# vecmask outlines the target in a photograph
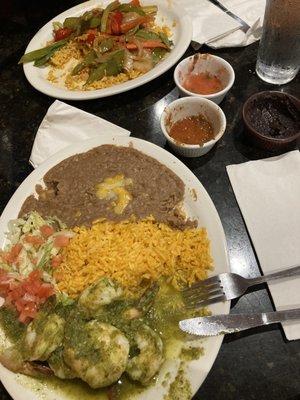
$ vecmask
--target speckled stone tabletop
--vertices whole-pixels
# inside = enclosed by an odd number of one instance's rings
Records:
[[[11,196],[20,184],[32,170],[28,160],[36,131],[53,99],[40,93],[30,86],[23,73],[23,69],[17,63],[32,35],[48,20],[79,1],[4,1],[0,6],[0,209],[1,212]],[[275,154],[256,149],[250,144],[245,136],[241,115],[241,109],[244,102],[251,94],[263,90],[276,89],[299,95],[299,76],[289,84],[276,88],[266,84],[259,80],[255,73],[255,64],[257,49],[257,43],[248,47],[239,49],[225,49],[211,52],[223,57],[230,62],[236,73],[235,84],[221,105],[227,119],[227,127],[225,135],[215,148],[202,158],[181,159],[199,179],[207,190],[219,213],[226,235],[232,270],[245,276],[253,277],[259,273],[258,262],[226,173],[225,166],[234,163],[240,163],[250,160],[268,157]],[[249,400],[254,399],[293,400],[300,399],[300,341],[288,342],[279,324],[259,329],[254,329],[243,333],[226,336],[216,361],[204,383],[195,397],[198,400]],[[173,68],[150,83],[129,92],[109,98],[83,102],[71,103],[86,111],[102,117],[131,131],[133,136],[145,139],[171,151],[166,144],[160,128],[160,115],[165,105],[177,98],[178,93],[173,80]],[[271,311],[273,307],[267,288],[262,286],[232,303],[234,313]],[[1,384],[0,389],[0,400],[7,400],[11,398]],[[193,54],[193,50],[189,48],[185,55]],[[207,48],[203,47],[200,51],[207,52]]]

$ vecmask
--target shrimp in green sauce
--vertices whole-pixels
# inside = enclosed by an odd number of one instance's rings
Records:
[[[100,322],[96,320],[92,320],[88,322],[76,320],[77,329],[75,333],[72,328],[67,330],[64,345],[63,355],[66,363],[82,380],[86,382],[93,388],[99,388],[107,386],[117,381],[121,376],[125,370],[129,354],[129,343],[126,337],[120,330],[109,324]]]

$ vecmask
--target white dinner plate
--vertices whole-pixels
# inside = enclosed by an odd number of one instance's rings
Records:
[[[173,1],[159,0],[142,0],[142,5],[158,5],[158,11],[156,20],[158,25],[166,25],[171,28],[174,46],[169,54],[151,70],[145,74],[137,78],[108,88],[88,91],[71,91],[66,88],[57,86],[49,82],[46,78],[49,68],[50,67],[38,68],[33,65],[33,62],[24,64],[24,72],[26,77],[32,86],[43,93],[56,98],[70,100],[85,100],[106,97],[127,91],[142,85],[158,77],[172,67],[180,58],[185,52],[191,42],[192,34],[192,25],[189,16],[185,14],[183,7]],[[63,22],[65,18],[72,16],[80,16],[85,12],[97,6],[106,6],[111,0],[91,0],[75,6],[55,17],[40,29],[33,38],[26,49],[25,53],[44,47],[49,40],[51,40],[53,28],[52,23],[55,21]]]
[[[64,159],[78,153],[84,152],[103,144],[112,144],[124,146],[131,146],[154,158],[172,170],[185,183],[184,208],[189,217],[197,219],[199,227],[205,227],[211,242],[211,251],[214,262],[214,274],[229,272],[229,264],[224,231],[217,211],[207,192],[193,173],[180,161],[174,156],[165,150],[149,142],[135,138],[107,135],[103,134],[97,138],[75,144],[64,149],[49,158],[28,176],[15,192],[4,210],[0,220],[0,249],[5,243],[5,234],[9,220],[16,218],[25,199],[35,191],[35,185],[42,182],[43,177],[47,171]],[[187,363],[186,374],[190,382],[193,394],[198,390],[211,368],[219,351],[223,339],[222,335],[199,340],[192,342],[202,345],[205,354],[198,359]],[[174,358],[163,365],[162,369],[155,384],[140,395],[138,400],[162,400],[169,387],[162,384],[167,372],[170,372],[170,380],[175,378],[179,364],[178,357],[174,352]],[[30,387],[23,387],[16,375],[0,365],[0,377],[3,384],[14,400],[36,400],[40,398]],[[210,307],[213,314],[229,314],[230,302],[225,302]],[[46,389],[43,400],[58,400],[67,398],[60,394]]]

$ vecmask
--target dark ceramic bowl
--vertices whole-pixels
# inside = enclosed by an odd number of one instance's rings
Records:
[[[300,113],[300,100],[293,96],[283,92],[275,91],[264,91],[252,95],[244,104],[242,113],[247,135],[253,144],[261,148],[269,150],[285,150],[294,147],[300,138],[300,131],[299,127],[300,119],[299,117]],[[294,133],[290,130],[287,136],[278,138],[267,134],[262,121],[261,125],[259,118],[255,118],[254,114],[258,104],[266,104],[267,108],[270,103],[275,101],[284,107],[286,103],[288,110],[292,105],[294,112],[296,109],[296,122],[298,119],[298,128],[296,128]],[[283,119],[283,126],[285,122]]]

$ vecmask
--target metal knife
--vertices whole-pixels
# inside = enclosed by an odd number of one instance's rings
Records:
[[[205,317],[201,317],[183,320],[179,322],[180,329],[190,334],[204,336],[212,336],[237,332],[260,326],[294,320],[300,320],[300,308],[295,309],[272,312],[252,314],[242,314],[220,315]]]

